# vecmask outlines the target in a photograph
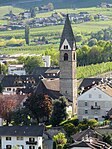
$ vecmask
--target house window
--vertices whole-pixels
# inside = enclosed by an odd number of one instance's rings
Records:
[[[11,145],[6,145],[6,149],[11,149]]]
[[[17,137],[17,140],[23,140],[23,137]]]
[[[6,140],[11,140],[11,137],[6,137]]]
[[[85,110],[85,114],[88,114],[88,110]]]
[[[29,146],[29,149],[35,149],[35,146]]]
[[[89,94],[89,98],[92,98],[92,96],[93,95]]]
[[[99,94],[99,98],[101,98],[101,94]]]
[[[68,61],[68,54],[66,52],[64,55],[64,61]]]
[[[85,102],[85,106],[88,106],[87,102]]]
[[[24,149],[24,146],[22,145],[17,145],[18,148],[23,149]]]
[[[97,107],[97,102],[95,102],[95,106]]]
[[[35,140],[35,138],[29,138],[29,142],[34,142]]]
[[[64,45],[64,49],[68,49],[68,45]]]
[[[11,88],[7,88],[7,91],[11,91]]]

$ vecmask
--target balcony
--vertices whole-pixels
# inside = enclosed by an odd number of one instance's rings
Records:
[[[37,145],[37,141],[26,141],[26,145]]]
[[[93,109],[100,110],[100,106],[91,106],[91,109],[95,110]]]

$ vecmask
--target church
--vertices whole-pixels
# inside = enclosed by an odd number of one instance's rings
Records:
[[[59,49],[60,53],[59,63],[59,67],[39,67],[35,68],[31,75],[24,75],[18,76],[20,75],[7,75],[2,79],[1,83],[4,89],[3,94],[22,94],[26,95],[34,92],[37,94],[46,94],[53,99],[57,99],[61,96],[65,96],[67,100],[68,100],[70,104],[69,104],[72,109],[72,115],[73,115],[78,112],[77,111],[76,105],[77,101],[77,88],[76,69],[77,64],[76,59],[76,44],[75,39],[71,25],[68,14],[66,17],[65,23],[62,34],[61,36]]]
[[[59,49],[60,53],[59,63],[59,67],[58,71],[60,72],[59,77],[55,78],[46,78],[42,77],[36,88],[35,92],[38,94],[48,94],[51,98],[55,99],[60,97],[61,96],[65,96],[72,104],[72,112],[73,116],[75,114],[77,110],[76,106],[77,100],[77,86],[76,69],[77,64],[76,57],[76,44],[75,39],[71,25],[68,14],[66,17],[64,28],[61,37]]]

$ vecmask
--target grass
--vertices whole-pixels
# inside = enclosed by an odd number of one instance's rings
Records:
[[[0,19],[6,14],[10,12],[12,10],[14,14],[19,14],[19,13],[24,11],[24,9],[11,6],[1,6],[0,9]]]

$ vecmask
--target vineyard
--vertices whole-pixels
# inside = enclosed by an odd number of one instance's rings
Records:
[[[99,64],[92,65],[94,64],[91,65],[78,67],[77,70],[77,78],[80,79],[89,77],[96,76],[98,77],[102,74],[106,72],[112,71],[112,62],[108,62]]]

